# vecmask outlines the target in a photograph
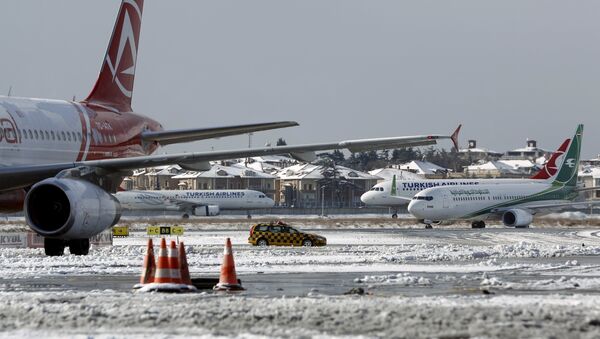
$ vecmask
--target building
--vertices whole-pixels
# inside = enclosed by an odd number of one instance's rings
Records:
[[[537,147],[537,141],[528,139],[526,142],[526,147],[513,150],[505,152],[507,153],[501,158],[504,160],[530,160],[534,161],[541,157],[546,157],[547,155],[553,153],[546,150]]]
[[[403,164],[395,166],[399,169],[417,174],[423,177],[433,177],[443,175],[447,175],[451,170],[442,167],[430,162],[416,160]]]
[[[178,188],[184,190],[203,190],[226,189],[248,189],[260,191],[273,198],[275,191],[275,176],[246,167],[242,164],[234,164],[230,166],[213,165],[211,169],[207,171],[187,171],[173,177],[178,183]]]
[[[277,192],[275,199],[276,203],[283,206],[313,208],[322,206],[329,207],[353,207],[361,205],[360,196],[378,182],[381,178],[370,174],[358,171],[342,166],[335,166],[335,173],[331,176],[333,169],[311,164],[299,164],[282,169],[279,173],[276,186]]]
[[[394,175],[399,180],[417,180],[422,179],[422,176],[412,172],[395,168],[382,168],[380,169],[376,169],[368,172],[372,175],[379,177],[378,183],[385,181],[392,180]]]
[[[504,155],[503,153],[490,150],[483,148],[478,148],[476,140],[468,140],[468,147],[465,149],[460,149],[459,152],[460,156],[468,160],[473,163],[483,160],[497,160]]]
[[[178,180],[172,178],[182,172],[182,169],[176,165],[171,165],[169,166],[160,166],[158,167],[141,169],[134,171],[133,175],[128,178],[132,181],[125,180],[121,187],[125,189],[145,190],[178,189]]]
[[[579,178],[579,184],[586,188],[596,187],[600,188],[600,167],[586,166],[580,170],[578,174]],[[582,194],[584,199],[600,199],[600,189],[598,190],[588,191],[584,191]]]

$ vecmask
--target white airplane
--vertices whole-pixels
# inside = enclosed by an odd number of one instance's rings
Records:
[[[484,228],[486,219],[500,218],[505,226],[514,227],[527,227],[531,224],[534,215],[552,212],[569,207],[588,206],[597,202],[573,202],[579,192],[587,189],[577,187],[577,178],[583,129],[583,125],[579,125],[573,139],[569,140],[569,145],[567,151],[560,151],[556,158],[561,158],[561,164],[556,174],[545,180],[534,181],[518,184],[514,183],[471,185],[448,187],[432,187],[421,191],[414,196],[408,207],[409,212],[430,227],[432,223],[459,220],[472,220],[472,228]]]
[[[165,130],[159,122],[134,112],[131,107],[144,0],[123,0],[95,86],[85,100],[79,102],[64,100],[8,97],[0,96],[0,212],[24,211],[27,223],[33,231],[44,237],[45,254],[53,256],[63,255],[65,247],[69,247],[71,254],[86,255],[89,251],[89,238],[116,224],[120,218],[121,206],[113,196],[125,176],[137,168],[176,164],[185,169],[199,171],[208,169],[211,161],[280,154],[287,154],[304,161],[316,160],[315,151],[346,149],[354,152],[367,150],[432,145],[440,139],[452,139],[452,136],[424,135],[342,141],[330,143],[160,155],[151,155],[159,146],[292,126],[297,126],[295,122],[278,122],[180,130]],[[190,98],[189,112],[198,112],[198,98]]]
[[[270,208],[274,206],[274,201],[261,192],[252,190],[160,190],[158,191],[121,191],[114,194],[123,209],[130,210],[176,211],[184,212],[183,218],[189,218],[190,215],[203,216],[218,216],[221,210],[248,210]]]
[[[535,182],[542,180],[546,180],[557,172],[556,163],[556,159],[562,150],[563,154],[569,143],[570,139],[567,139],[551,157],[540,171],[530,178],[526,179],[510,179],[506,178],[494,179],[421,179],[417,180],[411,179],[401,179],[397,180],[395,174],[391,180],[388,180],[375,185],[361,196],[361,201],[368,206],[380,206],[392,208],[393,210],[392,218],[397,218],[398,208],[409,204],[414,196],[419,192],[427,188],[443,186],[460,187],[467,185],[502,184],[515,184]]]

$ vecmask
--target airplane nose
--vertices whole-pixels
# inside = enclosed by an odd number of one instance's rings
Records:
[[[372,195],[370,191],[369,192],[365,192],[365,193],[361,195],[360,199],[363,203],[368,204],[372,199]]]
[[[275,205],[275,201],[273,199],[267,198],[265,202],[265,205],[268,207],[273,207]]]
[[[423,218],[422,214],[421,213],[423,210],[422,201],[414,200],[412,200],[409,204],[407,208],[408,212],[417,218]]]

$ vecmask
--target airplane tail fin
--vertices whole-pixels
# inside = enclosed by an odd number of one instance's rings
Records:
[[[117,18],[97,82],[89,95],[83,102],[87,104],[94,105],[121,112],[131,111],[131,104],[135,74],[137,53],[137,48],[139,40],[143,7],[143,0],[123,0]]]
[[[576,132],[564,157],[553,184],[568,186],[577,186],[577,178],[579,165],[581,145],[583,132],[583,124],[579,124],[577,128]]]
[[[391,191],[390,195],[392,196],[396,196],[397,195],[396,176],[397,175],[393,175],[391,186]]]
[[[570,143],[571,139],[566,139],[556,151],[552,154],[550,158],[546,163],[541,170],[531,177],[531,179],[543,180],[547,180],[553,178],[558,172],[558,166],[556,162],[560,156],[566,153],[568,147]]]

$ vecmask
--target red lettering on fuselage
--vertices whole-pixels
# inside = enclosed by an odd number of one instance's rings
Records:
[[[13,121],[9,119],[5,118],[0,118],[0,142],[11,144],[16,144],[20,143],[17,133],[17,127]]]

